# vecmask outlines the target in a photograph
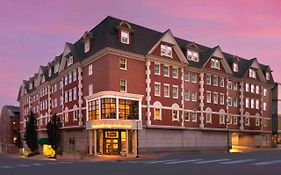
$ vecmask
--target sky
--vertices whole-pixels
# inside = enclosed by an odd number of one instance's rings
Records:
[[[81,37],[85,31],[90,30],[107,16],[111,16],[123,19],[155,30],[164,32],[168,29],[172,30],[173,35],[211,47],[219,45],[223,51],[249,59],[256,57],[260,63],[270,65],[272,70],[275,81],[281,82],[281,8],[281,1],[277,0],[235,0],[229,1],[221,0],[207,0],[205,1],[191,0],[83,0],[0,0],[0,107],[6,104],[18,105],[17,100],[18,90],[24,79],[28,79],[39,71],[39,65],[45,65],[57,55],[61,54],[66,42],[73,43]]]

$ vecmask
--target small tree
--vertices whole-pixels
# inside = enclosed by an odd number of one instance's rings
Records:
[[[37,153],[38,151],[38,142],[37,127],[37,123],[36,118],[33,112],[31,110],[28,116],[28,117],[28,118],[26,122],[26,126],[25,137],[24,136],[27,145],[32,153],[31,153],[32,155]]]
[[[15,146],[19,149],[22,149],[23,147],[22,139],[19,131],[17,131],[16,136]]]
[[[61,136],[60,129],[59,131],[61,124],[60,126],[60,121],[56,114],[54,115],[53,115],[51,120],[50,121],[49,123],[48,121],[47,128],[48,139],[49,143],[54,151],[55,151],[55,156],[54,156],[56,159],[57,152],[59,147]]]

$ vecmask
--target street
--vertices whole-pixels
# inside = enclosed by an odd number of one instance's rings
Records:
[[[281,175],[281,150],[271,150],[269,151],[243,153],[234,153],[228,154],[224,153],[202,154],[187,154],[169,156],[156,159],[125,160],[121,161],[93,162],[71,161],[37,160],[15,158],[11,158],[4,155],[0,155],[0,175],[6,175],[26,174],[30,175],[37,174],[43,175],[52,174],[62,174],[75,175],[79,174],[118,175],[134,174],[135,175],[148,175],[182,174],[195,175],[208,174],[247,175],[264,175],[266,174]]]

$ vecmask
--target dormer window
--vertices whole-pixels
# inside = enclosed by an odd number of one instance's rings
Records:
[[[51,77],[52,73],[52,69],[50,67],[48,74],[49,72],[49,77]]]
[[[67,60],[67,67],[68,67],[73,64],[73,56],[71,55],[70,54]]]
[[[266,80],[270,80],[270,73],[268,72],[266,72]]]
[[[252,78],[256,78],[256,71],[253,69],[249,69],[249,77]]]
[[[238,72],[238,63],[234,62],[233,65],[233,70],[234,72]]]
[[[90,49],[90,39],[86,39],[84,43],[84,50],[86,54]]]
[[[129,35],[129,31],[121,30],[121,43],[128,44],[129,44],[129,38],[130,40]]]
[[[198,62],[199,62],[199,59],[198,52],[190,50],[188,50],[187,53],[187,59],[191,61]]]
[[[59,70],[59,63],[57,63],[54,67],[54,73],[57,73]]]
[[[30,91],[33,87],[33,83],[30,83],[29,88]]]
[[[211,68],[218,69],[219,71],[220,67],[220,61],[216,59],[212,58],[211,61]]]
[[[161,44],[161,56],[166,56],[172,58],[172,47],[167,45]]]

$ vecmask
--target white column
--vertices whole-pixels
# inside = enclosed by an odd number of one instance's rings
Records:
[[[184,89],[185,91],[184,86],[184,67],[182,67],[181,70],[181,75],[182,73],[181,79],[182,83],[181,84],[181,94],[182,102],[181,100],[182,104],[182,110],[183,108],[182,112],[182,116],[181,114],[182,118],[181,126],[184,127],[184,108],[185,110],[184,101]]]
[[[116,119],[119,120],[119,97],[116,97]]]
[[[83,79],[82,74],[82,69],[83,68],[79,67],[77,73],[78,71],[78,100],[79,116],[79,126],[82,126],[83,125],[83,121],[82,110],[81,111],[83,101],[82,99],[83,95],[82,88],[83,88],[82,79]],[[76,72],[76,69],[75,70]]]
[[[94,155],[97,155],[97,132],[96,131],[98,130],[94,129],[93,131],[94,139]]]
[[[199,83],[200,87],[199,90],[200,94],[199,99],[200,99],[200,103],[199,107],[200,105],[201,114],[200,119],[201,123],[200,124],[200,128],[204,128],[204,113],[203,115],[204,107],[204,73],[200,73],[200,79]]]
[[[244,123],[244,118],[243,120],[244,112],[244,83],[242,82],[240,82],[240,119],[241,117],[240,122],[240,130],[244,130],[244,125],[243,127]]]
[[[151,123],[151,119],[150,104],[151,98],[150,94],[151,90],[150,83],[151,83],[150,74],[151,72],[150,67],[150,63],[151,65],[150,61],[147,61],[146,64],[146,91],[147,95],[146,93],[147,109],[147,124],[150,125]]]
[[[93,155],[93,149],[92,151],[93,143],[93,131],[91,130],[87,131],[89,132],[89,154],[92,155]]]
[[[128,142],[129,137],[128,133],[129,133],[127,129],[126,131],[126,155],[130,154],[129,153],[129,140]]]

